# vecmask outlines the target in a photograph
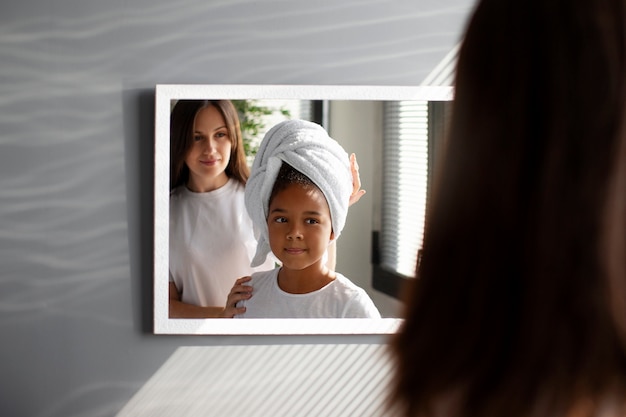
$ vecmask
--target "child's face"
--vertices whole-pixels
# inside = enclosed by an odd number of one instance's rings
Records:
[[[186,164],[190,171],[189,188],[196,192],[210,191],[224,185],[228,179],[225,171],[229,163],[231,151],[231,141],[225,121],[218,109],[213,106],[209,106],[198,111],[194,120],[192,145],[185,159]]]
[[[329,208],[325,198],[321,192],[314,187],[306,187],[296,184],[291,184],[274,196],[269,207],[269,214],[267,220],[270,246],[273,252],[282,263],[284,268],[301,270],[317,263],[321,264],[323,256],[330,241],[333,237],[331,219]]]

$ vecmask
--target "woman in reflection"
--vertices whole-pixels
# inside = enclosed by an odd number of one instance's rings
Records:
[[[256,247],[251,221],[245,212],[244,199],[244,187],[249,175],[249,169],[246,162],[237,112],[229,100],[179,100],[171,112],[170,223],[170,260],[169,307],[170,317],[222,317],[224,313],[224,304],[236,278],[253,273],[250,263]],[[274,264],[270,258],[255,270],[273,269]]]
[[[329,269],[324,261],[324,255],[329,245],[339,237],[345,223],[353,185],[349,159],[344,149],[317,124],[301,120],[288,120],[273,127],[264,138],[254,162],[251,177],[245,191],[246,208],[259,231],[258,245],[252,266],[262,262],[270,251],[281,261],[282,266],[270,271],[259,272],[238,280],[228,301],[229,306],[242,299],[236,310],[239,318],[380,318],[380,314],[365,291],[341,274]]]
[[[471,19],[459,54],[450,135],[429,211],[422,257],[418,267],[418,276],[407,299],[406,321],[392,343],[396,361],[393,404],[400,406],[404,416],[495,417],[626,416],[626,0],[480,0]]]

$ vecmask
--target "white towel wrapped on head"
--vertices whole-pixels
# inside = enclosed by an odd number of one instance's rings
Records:
[[[352,178],[349,157],[343,148],[318,124],[303,120],[287,120],[276,125],[268,131],[261,143],[253,164],[250,177],[245,188],[245,205],[258,235],[257,251],[251,263],[253,267],[262,264],[271,250],[269,243],[267,221],[270,194],[283,161],[309,178],[324,194],[330,210],[334,239],[338,238],[345,224],[352,187]]]

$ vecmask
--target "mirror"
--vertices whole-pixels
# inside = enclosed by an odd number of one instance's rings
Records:
[[[452,88],[436,86],[323,86],[301,85],[156,85],[155,107],[154,255],[154,333],[159,334],[234,334],[242,335],[265,334],[386,334],[395,332],[401,321],[393,316],[393,307],[379,305],[386,296],[378,297],[371,285],[372,274],[345,270],[346,265],[368,263],[371,257],[368,246],[360,247],[358,232],[350,239],[351,230],[371,233],[380,214],[380,184],[371,188],[371,184],[363,184],[368,194],[350,209],[346,226],[337,244],[337,270],[368,291],[383,316],[379,319],[170,319],[168,310],[169,294],[169,252],[170,112],[174,103],[179,100],[218,99],[260,101],[269,107],[288,109],[283,117],[308,119],[321,123],[348,153],[356,153],[361,173],[378,171],[380,166],[367,166],[373,160],[381,159],[382,139],[382,118],[376,126],[381,130],[369,129],[372,116],[367,109],[382,108],[383,103],[398,101],[448,101],[452,99]],[[352,211],[367,210],[371,218],[369,222],[351,222]],[[274,122],[271,118],[257,136],[258,142]],[[377,144],[362,140],[365,134],[373,135]],[[357,132],[352,139],[348,137],[352,131]],[[367,271],[371,271],[371,266],[365,265]]]

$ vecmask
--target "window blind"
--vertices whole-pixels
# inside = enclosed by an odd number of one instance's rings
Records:
[[[381,238],[380,245],[382,266],[408,277],[414,277],[418,250],[422,245],[428,181],[428,156],[429,152],[428,139],[428,101],[399,101],[384,103],[383,179],[383,193]]]

